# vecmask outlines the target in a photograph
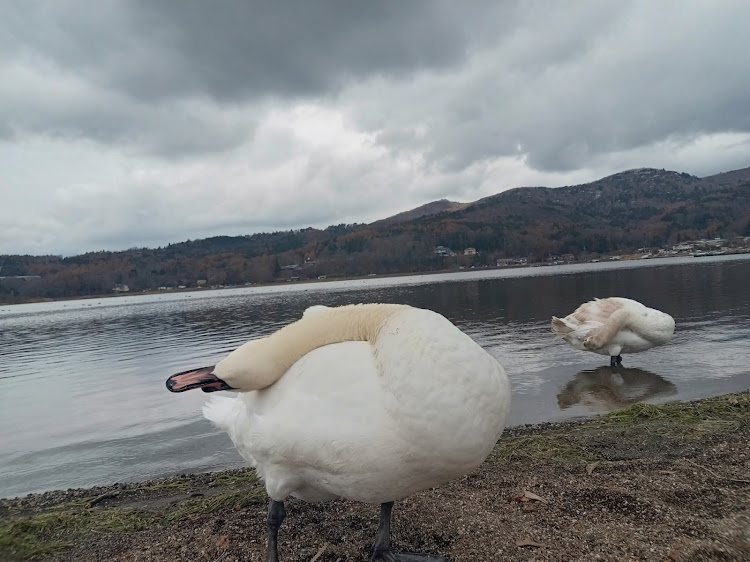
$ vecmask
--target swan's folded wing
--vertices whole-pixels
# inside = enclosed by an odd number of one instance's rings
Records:
[[[253,446],[256,450],[254,455],[270,462],[299,462],[324,469],[326,464],[337,465],[352,457],[362,457],[369,443],[378,442],[385,430],[381,424],[388,424],[379,399],[381,391],[371,349],[367,342],[345,342],[319,348],[304,356],[274,385],[258,393],[249,400],[249,407],[264,426],[263,430],[255,433]]]
[[[603,299],[596,299],[583,304],[571,315],[578,323],[583,324],[589,322],[597,322],[602,324],[606,324],[612,315],[618,310],[622,309],[622,304],[618,301],[612,298],[607,298]]]
[[[557,338],[564,340],[575,348],[581,350],[585,349],[582,342],[590,336],[598,333],[603,328],[603,323],[599,321],[587,321],[579,322],[574,318],[572,314],[567,317],[562,319],[553,316],[551,327]]]

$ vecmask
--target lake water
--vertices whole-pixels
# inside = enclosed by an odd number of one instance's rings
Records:
[[[593,415],[643,400],[655,403],[692,399],[750,388],[750,256],[715,258],[678,258],[502,270],[482,270],[445,274],[319,283],[84,300],[0,307],[0,498],[47,490],[140,480],[184,472],[242,466],[242,461],[227,437],[201,418],[200,408],[208,396],[198,391],[175,395],[166,391],[164,381],[171,373],[216,362],[245,340],[268,333],[297,318],[312,304],[334,305],[375,301],[405,303],[438,311],[458,325],[501,362],[511,378],[513,389],[512,425]],[[638,355],[624,355],[624,367],[612,371],[607,357],[576,351],[553,339],[549,327],[550,315],[566,315],[587,299],[613,295],[630,297],[672,314],[677,323],[673,342]]]

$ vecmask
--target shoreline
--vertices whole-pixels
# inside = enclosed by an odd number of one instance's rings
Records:
[[[393,534],[394,546],[400,550],[424,551],[448,556],[453,562],[521,560],[636,560],[685,561],[750,559],[750,391],[711,398],[657,406],[641,403],[607,415],[571,421],[516,426],[506,430],[489,458],[478,469],[460,479],[396,502]],[[151,481],[50,492],[0,500],[0,558],[7,561],[38,560],[90,562],[100,560],[166,562],[189,561],[223,562],[265,560],[266,491],[249,468],[186,474]],[[378,507],[345,500],[310,505],[292,498],[287,503],[288,516],[279,533],[280,562],[308,562],[318,555],[317,562],[366,560],[377,525]]]
[[[313,285],[323,283],[332,283],[362,280],[398,278],[413,276],[426,276],[452,274],[468,274],[485,271],[497,271],[548,268],[555,268],[561,266],[583,266],[595,263],[618,263],[667,262],[677,259],[696,258],[691,255],[657,256],[644,260],[637,254],[628,254],[620,257],[616,260],[605,258],[595,261],[581,261],[566,263],[539,263],[531,265],[517,266],[483,266],[472,269],[459,269],[455,268],[439,270],[378,274],[372,274],[360,276],[328,276],[324,279],[305,279],[292,281],[280,279],[272,282],[213,287],[187,287],[183,289],[170,289],[164,290],[154,289],[144,290],[140,292],[110,293],[54,298],[40,298],[18,302],[0,301],[0,306],[13,306],[31,304],[49,303],[144,296],[180,294],[185,293],[210,293],[216,291],[285,286]],[[719,255],[706,256],[696,263],[708,262],[707,258],[720,258],[712,261],[718,262],[730,260],[739,256],[747,256],[750,260],[750,252],[736,252]]]

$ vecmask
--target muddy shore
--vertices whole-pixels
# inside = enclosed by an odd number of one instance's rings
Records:
[[[392,538],[396,549],[430,552],[449,557],[454,562],[633,560],[682,562],[750,560],[750,391],[706,400],[658,407],[642,404],[603,417],[575,422],[517,427],[506,431],[489,459],[478,469],[461,479],[395,503]],[[0,501],[0,561],[30,561],[245,562],[265,560],[266,493],[250,469],[179,476],[155,481],[53,492]],[[365,562],[378,523],[378,507],[343,500],[321,504],[308,504],[291,498],[286,504],[288,515],[280,531],[279,546],[281,562]]]

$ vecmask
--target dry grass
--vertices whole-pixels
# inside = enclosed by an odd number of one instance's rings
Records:
[[[584,422],[515,428],[506,433],[475,476],[419,495],[400,504],[401,513],[414,510],[403,542],[410,546],[446,552],[457,560],[484,560],[492,552],[495,560],[608,560],[635,559],[674,560],[719,560],[717,548],[750,556],[749,537],[740,524],[748,515],[750,457],[745,446],[750,429],[750,392],[695,402],[656,406],[643,403]],[[0,560],[7,562],[42,560],[89,562],[100,560],[130,560],[135,548],[146,561],[213,561],[230,552],[220,552],[217,541],[222,534],[231,538],[232,560],[246,560],[263,551],[265,491],[252,470],[236,470],[213,474],[182,475],[148,483],[55,493],[0,501]],[[324,506],[291,502],[285,560],[306,562],[318,551],[320,539],[332,544],[319,562],[360,559],[369,537],[363,528],[373,523],[370,506],[347,502]],[[545,504],[519,503],[513,500],[526,486],[551,500]],[[516,547],[514,541],[530,537],[548,545],[537,550]],[[462,529],[467,524],[483,538],[466,542]],[[465,509],[457,519],[441,505],[446,497],[454,509]],[[585,464],[602,459],[609,461],[586,473]],[[657,548],[662,557],[649,557]]]
[[[656,420],[660,422],[656,428],[663,433],[687,439],[694,439],[707,434],[721,434],[737,430],[741,425],[749,423],[750,417],[750,392],[741,394],[719,397],[696,402],[667,404],[658,406],[645,403],[638,403],[626,409],[610,413],[602,417],[599,423],[603,425],[611,425],[628,426]]]
[[[495,448],[487,461],[493,463],[512,461],[533,462],[544,460],[571,461],[590,461],[597,460],[596,456],[588,452],[579,444],[566,435],[535,435],[502,439]]]
[[[198,514],[209,514],[226,509],[242,509],[265,502],[265,491],[259,484],[256,475],[250,469],[213,474],[207,484],[208,488],[229,488],[229,491],[180,501],[161,512],[127,507],[91,508],[92,502],[100,498],[101,494],[83,496],[49,505],[40,513],[23,513],[23,510],[9,509],[10,515],[0,519],[0,561],[17,562],[38,559],[68,547],[84,534],[98,533],[131,534],[151,528],[163,528],[174,522]],[[122,488],[105,495],[107,499],[119,500],[135,495],[139,497],[167,493],[184,493],[195,486],[195,482],[188,476],[177,476],[173,478]]]

